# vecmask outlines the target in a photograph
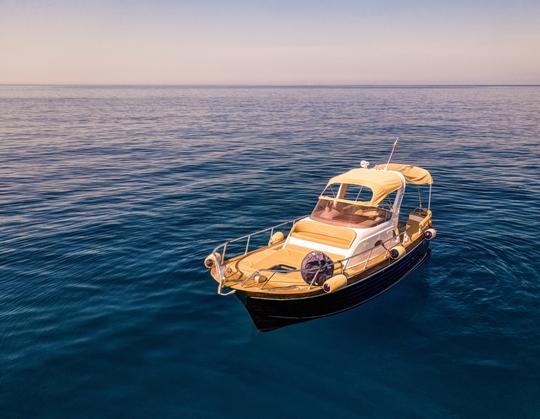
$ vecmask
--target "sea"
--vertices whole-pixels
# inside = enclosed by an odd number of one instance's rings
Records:
[[[0,90],[0,417],[8,418],[540,418],[540,86],[25,86],[1,85]],[[396,137],[401,138],[392,160],[428,168],[434,180],[431,208],[438,235],[431,243],[431,259],[389,291],[348,312],[263,333],[258,331],[236,296],[217,296],[216,284],[202,264],[205,257],[221,242],[310,213],[327,179],[366,160],[373,164],[386,162]]]

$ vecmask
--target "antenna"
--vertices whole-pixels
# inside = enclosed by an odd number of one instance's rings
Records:
[[[399,140],[399,137],[396,137],[396,139],[392,147],[392,149],[389,157],[384,170],[387,170],[389,164],[396,149],[397,149],[397,145]]]

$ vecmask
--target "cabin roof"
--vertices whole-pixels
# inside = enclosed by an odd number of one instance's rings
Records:
[[[328,184],[336,183],[362,185],[372,190],[373,195],[370,201],[371,205],[376,205],[381,201],[389,194],[403,187],[404,186],[401,177],[396,173],[391,171],[379,170],[374,168],[370,169],[366,168],[356,168],[331,178]]]
[[[414,184],[431,184],[433,183],[431,174],[425,169],[415,166],[406,164],[398,163],[389,163],[387,169],[387,170],[400,172],[406,179],[407,183]],[[384,170],[387,164],[380,164],[375,166],[376,169]]]
[[[384,199],[389,194],[403,187],[402,179],[398,172],[404,177],[407,183],[414,184],[432,184],[432,178],[430,173],[425,169],[415,166],[398,163],[390,163],[386,169],[387,164],[380,164],[372,168],[356,168],[331,178],[328,184],[336,183],[360,185],[370,188],[373,193],[370,203],[372,205],[376,205]]]

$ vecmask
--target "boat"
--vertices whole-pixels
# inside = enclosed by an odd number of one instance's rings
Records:
[[[363,161],[359,167],[353,168],[330,179],[320,195],[312,213],[220,244],[206,258],[204,263],[217,283],[217,294],[222,295],[236,295],[245,306],[258,330],[267,331],[296,323],[339,313],[357,306],[386,291],[427,260],[430,254],[429,241],[436,237],[437,230],[433,228],[431,207],[432,175],[425,169],[408,164],[392,163],[388,162],[370,167],[369,162]],[[418,187],[418,204],[405,214],[400,212],[406,188]],[[427,206],[423,205],[422,198],[427,192]]]

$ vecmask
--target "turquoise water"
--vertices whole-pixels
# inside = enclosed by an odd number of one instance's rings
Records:
[[[538,245],[540,178],[540,87],[395,88],[233,88],[0,86],[0,407],[4,418],[233,417],[237,418],[364,417],[540,418],[540,296]],[[436,180],[432,205],[438,234],[430,261],[386,294],[346,313],[265,333],[257,333],[242,305],[233,297],[219,297],[201,261],[218,242],[310,212],[326,179],[367,159],[373,163],[384,161],[397,134],[402,138],[395,160],[428,167]]]

